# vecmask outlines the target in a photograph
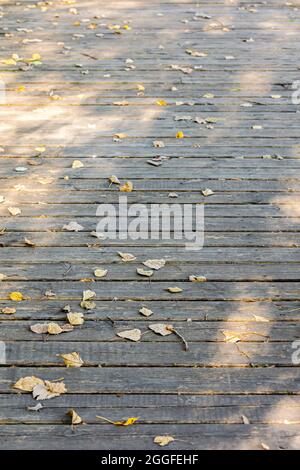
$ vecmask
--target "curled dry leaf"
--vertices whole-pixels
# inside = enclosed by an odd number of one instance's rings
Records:
[[[23,294],[20,292],[14,291],[16,292],[11,292],[9,295],[10,300],[15,301],[20,301],[24,300]]]
[[[21,214],[21,212],[22,212],[20,208],[16,207],[9,207],[8,210],[11,215],[15,216]]]
[[[179,293],[183,291],[184,290],[176,286],[172,287],[167,288],[167,290],[171,293]]]
[[[200,275],[190,275],[189,277],[189,281],[194,282],[206,282],[207,280],[208,279],[204,276]]]
[[[119,252],[118,251],[118,255],[122,258],[122,261],[127,262],[133,261],[136,260],[136,257],[133,255],[129,253]]]
[[[131,330],[127,330],[120,332],[117,333],[117,336],[126,339],[136,342],[140,340],[141,338],[141,331],[138,329],[133,329]]]
[[[68,414],[71,418],[71,424],[74,425],[82,424],[83,422],[82,418],[80,417],[74,409],[72,409],[68,411]]]
[[[143,307],[139,310],[139,314],[140,313],[146,317],[148,317],[152,315],[153,314],[152,310],[149,309],[145,307]]]
[[[53,382],[46,380],[41,384],[38,384],[33,388],[32,393],[33,398],[40,400],[50,399],[58,396],[67,392],[66,385],[62,382]]]
[[[74,326],[81,325],[84,323],[84,317],[83,313],[79,312],[71,312],[67,313],[67,318],[70,324]]]
[[[83,296],[82,300],[84,301],[89,300],[95,297],[96,295],[96,293],[94,291],[90,290],[86,290],[84,291],[83,292]]]
[[[119,188],[120,191],[123,192],[132,192],[133,190],[133,183],[130,181],[125,182],[123,185],[122,184]]]
[[[94,270],[94,275],[99,278],[106,276],[108,271],[100,268],[98,268]]]
[[[109,182],[113,184],[121,184],[120,181],[117,176],[113,175],[109,177]]]
[[[19,389],[19,390],[28,392],[32,392],[35,386],[40,384],[41,385],[45,384],[43,380],[34,376],[27,376],[19,379],[13,386],[13,388]]]
[[[3,281],[7,276],[4,274],[0,273],[0,281]]]
[[[165,266],[166,262],[164,259],[150,259],[143,262],[143,264],[151,269],[159,270],[160,269]]]
[[[39,411],[39,410],[44,408],[44,406],[40,403],[36,404],[38,405],[32,406],[28,406],[27,409],[29,411]]]
[[[145,270],[141,268],[137,268],[137,270],[136,270],[139,275],[147,277],[151,277],[154,273],[154,271],[152,270]]]
[[[24,242],[27,246],[34,247],[37,245],[29,239],[25,237],[24,240]]]
[[[84,167],[84,164],[79,160],[74,160],[72,164],[72,168],[74,169],[78,169]]]
[[[73,352],[71,353],[61,354],[60,357],[62,357],[67,368],[69,367],[73,367],[77,368],[81,367],[84,363],[80,356],[77,352]]]
[[[47,333],[53,335],[62,334],[60,333],[69,332],[73,330],[73,329],[72,325],[68,324],[61,326],[54,322],[50,322],[47,326]]]
[[[172,436],[168,435],[164,435],[166,436],[156,436],[154,439],[154,443],[155,443],[161,446],[165,446],[174,441],[175,440]]]
[[[169,324],[156,323],[158,324],[153,324],[149,325],[149,329],[156,333],[162,335],[160,336],[165,336],[169,335],[173,333],[173,326]]]
[[[80,231],[84,229],[85,228],[76,222],[76,221],[72,221],[67,224],[63,226],[63,230],[72,231],[76,232]]]
[[[116,133],[115,135],[114,133],[114,138],[119,140],[120,139],[124,139],[128,137],[127,134],[123,133]]]

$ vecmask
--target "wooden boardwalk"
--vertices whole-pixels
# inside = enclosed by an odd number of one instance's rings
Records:
[[[175,439],[165,449],[295,449],[300,447],[300,380],[295,340],[300,339],[300,181],[299,104],[292,104],[293,82],[300,79],[300,3],[275,0],[253,3],[243,0],[148,0],[55,0],[47,2],[3,0],[0,11],[0,117],[0,230],[0,341],[0,449],[158,449],[153,437],[169,435]],[[133,183],[134,190],[126,194],[130,203],[205,203],[205,247],[198,252],[188,251],[179,240],[100,240],[90,235],[97,227],[96,207],[101,203],[118,203],[119,186],[108,182],[111,175]],[[56,381],[63,379],[68,392],[51,400],[35,401],[30,394],[12,388],[20,378],[30,376]],[[29,327],[52,322],[66,324],[66,304],[74,312],[83,312],[86,323],[60,335],[36,334]],[[164,337],[149,331],[148,324],[170,323],[190,345],[187,352],[175,333]],[[147,259],[165,259],[167,264],[149,279],[136,274]],[[85,364],[80,368],[66,368],[60,354],[78,352]],[[118,332],[138,328],[142,333],[141,340],[135,343],[117,336]],[[85,289],[96,292],[91,311],[79,307]],[[72,428],[67,413],[73,408],[86,423]],[[133,426],[117,426],[95,416],[117,421],[140,417]],[[84,228],[76,233],[62,228],[73,220]],[[117,252],[133,253],[137,260],[125,263]],[[207,282],[189,282],[190,275],[206,276]],[[93,274],[96,268],[107,269],[107,276],[98,278]],[[148,318],[138,312],[143,306],[154,311]],[[9,299],[12,292],[22,293],[22,302]],[[171,294],[166,288],[179,286],[183,292]],[[164,156],[159,167],[152,164],[156,156]],[[208,187],[214,193],[206,197],[200,192]],[[37,411],[27,409],[39,403],[45,407]],[[84,165],[80,168],[71,168],[75,159]],[[152,142],[163,141],[164,148],[156,148]],[[181,130],[185,138],[175,138]]]

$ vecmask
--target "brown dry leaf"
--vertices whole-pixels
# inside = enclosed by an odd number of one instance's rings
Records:
[[[74,160],[72,164],[72,168],[74,169],[78,169],[84,167],[84,164],[79,160]]]
[[[70,324],[74,326],[81,325],[84,323],[84,317],[83,313],[79,312],[71,312],[67,313],[67,318]]]
[[[117,176],[113,175],[112,175],[108,178],[110,182],[110,183],[115,184],[121,184],[120,181]]]
[[[0,281],[3,281],[7,276],[5,274],[1,273],[0,274]]]
[[[132,192],[133,190],[133,183],[130,181],[125,182],[123,185],[122,184],[119,188],[120,191],[123,192]]]
[[[183,291],[184,290],[176,286],[172,287],[167,288],[167,290],[171,293],[179,293]]]
[[[59,356],[63,359],[66,366],[67,367],[74,367],[78,368],[82,366],[84,363],[80,356],[77,352],[74,352],[70,353],[62,354]]]
[[[136,257],[133,255],[129,253],[119,252],[118,253],[119,255],[122,259],[122,261],[127,262],[133,261],[136,260]]]
[[[136,342],[140,340],[141,338],[141,331],[138,329],[134,329],[130,330],[127,330],[117,333],[117,336],[126,339]]]
[[[151,277],[154,273],[154,271],[152,270],[145,270],[141,268],[137,268],[137,270],[136,270],[139,275],[147,277]]]
[[[139,314],[140,313],[146,317],[148,317],[152,315],[153,314],[152,310],[149,309],[145,307],[143,307],[139,310]]]
[[[14,314],[16,313],[16,309],[14,308],[9,307],[5,307],[1,309],[1,313],[4,314],[9,314],[7,315]]]
[[[67,392],[66,385],[62,382],[53,382],[46,380],[41,384],[37,384],[32,391],[33,398],[37,398],[35,399],[40,400],[50,399],[58,396]]]
[[[68,411],[68,414],[71,418],[71,424],[74,425],[82,424],[83,422],[82,418],[80,417],[74,409],[72,409]]]
[[[221,332],[225,337],[225,342],[230,343],[236,343],[240,341],[241,341],[241,339],[236,332],[228,330],[225,330]]]
[[[85,301],[89,300],[95,297],[96,297],[96,293],[94,291],[90,290],[85,290],[84,292],[83,290],[83,295],[82,300]]]
[[[208,279],[204,276],[198,275],[190,275],[189,277],[189,281],[194,282],[206,282],[207,280]]]
[[[22,293],[17,291],[15,292],[11,292],[9,295],[10,300],[15,301],[20,301],[24,300],[24,297]]]
[[[165,446],[174,441],[175,440],[172,436],[168,435],[164,435],[166,436],[156,436],[154,439],[154,443],[155,443],[161,446]]]
[[[164,259],[150,259],[143,262],[143,264],[151,269],[158,270],[165,266],[166,262]]]
[[[8,209],[9,213],[13,216],[20,215],[21,213],[22,212],[20,208],[16,207],[9,207]]]
[[[173,326],[169,324],[157,323],[158,324],[153,324],[149,325],[149,329],[160,335],[165,336],[169,335],[173,333]]]
[[[28,392],[32,392],[35,386],[39,384],[42,385],[44,384],[44,381],[34,376],[29,376],[21,378],[13,385],[13,388],[19,389],[19,390]]]
[[[102,268],[98,268],[94,270],[94,275],[99,278],[101,278],[107,275],[108,270],[100,269]]]

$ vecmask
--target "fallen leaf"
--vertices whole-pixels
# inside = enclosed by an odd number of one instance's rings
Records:
[[[262,442],[260,443],[262,444],[260,444],[264,451],[265,450],[270,450],[270,447],[266,444]]]
[[[74,169],[78,169],[84,167],[84,164],[79,160],[74,160],[72,164],[72,168]]]
[[[164,148],[165,146],[164,142],[162,141],[153,141],[153,146],[156,148]]]
[[[128,101],[124,100],[120,101],[113,102],[113,105],[118,106],[128,106],[130,103]]]
[[[117,184],[121,184],[117,176],[113,175],[109,177],[109,179],[110,183]]]
[[[44,408],[42,404],[40,403],[36,404],[38,405],[32,406],[28,406],[27,409],[29,411],[39,411],[39,410]]]
[[[173,326],[169,324],[157,323],[158,324],[153,324],[149,325],[149,329],[160,335],[165,336],[169,335],[173,333]]]
[[[159,270],[160,269],[165,266],[166,262],[164,259],[150,259],[143,262],[143,264],[151,269]]]
[[[170,287],[166,289],[171,293],[179,293],[183,291],[184,290],[180,288],[175,286],[176,287]]]
[[[20,292],[11,292],[9,295],[10,300],[15,301],[22,301],[24,298],[22,293]]]
[[[102,268],[98,268],[94,270],[94,275],[99,278],[103,277],[107,275],[108,270],[100,269]]]
[[[36,244],[27,238],[25,236],[24,241],[24,242],[27,246],[34,247],[36,246]]]
[[[128,137],[127,134],[123,133],[116,133],[115,135],[114,133],[114,138],[119,139],[124,139]]]
[[[61,354],[60,357],[64,360],[64,364],[65,364],[67,368],[70,367],[78,368],[82,366],[84,363],[80,356],[77,352],[73,352],[71,353]]]
[[[187,54],[192,56],[193,57],[207,57],[207,53],[201,52],[196,51],[191,49],[186,49],[186,51],[185,51]]]
[[[213,195],[214,193],[211,189],[207,188],[201,191],[203,195],[207,197],[208,196]]]
[[[84,229],[85,228],[76,222],[76,221],[72,221],[67,224],[63,226],[63,230],[72,231],[76,232],[80,231]]]
[[[261,322],[268,322],[270,321],[266,318],[258,315],[252,314],[254,317],[256,321]]]
[[[246,424],[250,424],[250,422],[248,418],[246,417],[248,416],[243,415],[241,416],[243,423],[243,424],[248,425]]]
[[[7,276],[4,274],[0,273],[0,281],[3,281]]]
[[[74,425],[82,424],[83,422],[82,418],[80,417],[74,409],[72,409],[68,411],[68,414],[71,418],[71,424]]]
[[[147,277],[151,277],[154,273],[154,271],[152,270],[145,270],[141,268],[137,268],[137,270],[136,270],[139,275]]]
[[[62,326],[61,326],[54,322],[49,322],[47,328],[47,333],[50,334],[55,335],[60,334],[65,332],[69,332],[73,330],[73,328],[70,324],[66,324]]]
[[[41,385],[45,384],[43,380],[34,376],[29,376],[21,378],[13,385],[13,388],[19,389],[19,390],[28,392],[32,392],[35,386],[40,384]]]
[[[133,255],[129,253],[119,252],[118,253],[119,255],[122,259],[122,261],[127,262],[133,261],[136,260],[136,257]]]
[[[138,329],[134,329],[130,330],[127,330],[117,333],[117,336],[126,339],[136,342],[140,340],[141,338],[141,331]]]
[[[126,182],[118,188],[122,192],[132,192],[133,190],[133,185],[131,181],[128,181]]]
[[[189,276],[189,281],[194,282],[206,282],[207,280],[208,279],[204,276],[192,275]]]
[[[21,214],[21,212],[22,212],[20,208],[16,207],[9,207],[8,210],[11,215],[15,216]]]
[[[156,104],[160,106],[167,106],[167,102],[163,99],[160,99],[156,101]]]
[[[81,325],[84,323],[84,317],[83,313],[79,312],[78,313],[74,312],[71,312],[67,313],[67,318],[70,324],[74,326]]]
[[[48,324],[46,323],[36,323],[38,324],[31,325],[30,328],[31,331],[38,334],[44,334],[48,332]]]
[[[84,301],[89,300],[95,297],[96,295],[96,293],[94,291],[90,290],[85,290],[84,292],[83,290],[83,295],[82,300]]]
[[[7,315],[14,314],[16,313],[16,309],[14,308],[9,307],[5,307],[1,309],[1,313],[4,314],[9,314]]]
[[[180,139],[184,138],[184,134],[183,131],[178,131],[176,134],[176,138],[179,139]]]
[[[155,443],[161,446],[165,446],[174,441],[175,440],[172,436],[168,435],[164,435],[166,436],[156,436],[154,439],[154,443]]]
[[[120,426],[127,426],[132,425],[140,418],[138,417],[131,417],[126,420],[122,421],[115,421],[114,424]]]
[[[33,398],[40,400],[50,399],[58,396],[67,392],[66,385],[62,382],[53,382],[46,380],[41,383],[36,385],[33,389],[32,392]]]
[[[152,315],[153,314],[152,310],[149,309],[145,307],[143,307],[139,310],[139,314],[140,313],[146,317],[148,317]]]
[[[96,303],[91,301],[81,301],[80,306],[85,309],[87,310],[91,310],[95,308],[96,308]]]

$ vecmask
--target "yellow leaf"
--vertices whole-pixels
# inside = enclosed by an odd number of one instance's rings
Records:
[[[182,292],[182,289],[178,287],[174,286],[176,287],[170,287],[166,289],[171,293],[178,293]]]
[[[154,439],[154,443],[155,443],[161,446],[165,446],[174,441],[175,440],[172,436],[166,435],[164,436],[156,436]]]
[[[67,367],[73,367],[77,368],[81,367],[84,363],[80,356],[77,352],[71,352],[73,353],[62,354],[59,356],[63,359],[66,366]]]
[[[16,91],[19,92],[24,92],[26,88],[24,87],[26,86],[19,86]]]
[[[31,59],[35,61],[37,60],[41,60],[41,58],[40,54],[36,53],[32,54],[32,55]]]
[[[24,298],[22,293],[18,292],[11,292],[9,295],[10,300],[17,301],[22,301]]]
[[[47,327],[47,330],[48,334],[52,334],[54,335],[62,333],[63,330],[62,329],[58,324],[54,322],[50,322]]]
[[[44,381],[34,376],[28,376],[26,377],[20,378],[14,385],[13,387],[22,391],[32,392],[35,386],[41,384],[39,385],[43,385],[44,383]]]
[[[15,216],[21,214],[21,209],[17,207],[9,207],[8,210],[11,215]]]
[[[156,101],[156,104],[160,106],[167,106],[167,102],[163,99],[160,99]]]
[[[236,332],[228,330],[225,330],[221,332],[225,337],[225,342],[230,343],[236,343],[240,341],[241,339]]]
[[[10,58],[8,59],[2,60],[2,63],[6,65],[16,65],[17,62],[12,58]]]
[[[114,134],[114,137],[118,139],[123,139],[127,137],[127,134],[123,133],[118,133]]]
[[[127,181],[124,185],[120,186],[120,188],[119,188],[121,192],[131,192],[133,189],[133,185],[131,181]]]
[[[75,169],[81,168],[85,166],[84,165],[80,160],[74,160],[72,164],[72,168]]]
[[[67,314],[67,318],[70,324],[75,326],[80,325],[84,323],[84,317],[83,313],[79,312],[80,313],[70,312]]]
[[[115,425],[126,426],[132,425],[140,418],[138,417],[131,417],[126,420],[122,421],[118,421],[114,422]]]
[[[184,133],[182,131],[178,131],[176,135],[177,140],[178,139],[180,139],[184,138]]]

